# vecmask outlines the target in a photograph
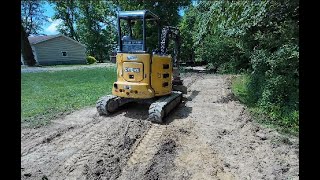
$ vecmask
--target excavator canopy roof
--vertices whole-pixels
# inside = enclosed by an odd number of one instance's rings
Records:
[[[118,17],[121,19],[134,19],[143,18],[145,17],[147,19],[152,19],[159,20],[159,17],[150,11],[148,10],[138,10],[134,11],[121,11],[118,13]]]

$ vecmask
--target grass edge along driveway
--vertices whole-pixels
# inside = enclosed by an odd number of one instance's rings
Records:
[[[111,93],[112,85],[116,78],[116,67],[108,67],[106,68],[82,69],[50,72],[28,73],[21,74],[21,122],[27,126],[34,127],[45,125],[49,123],[55,117],[64,113],[68,113],[85,107],[94,105],[95,103],[100,97]]]

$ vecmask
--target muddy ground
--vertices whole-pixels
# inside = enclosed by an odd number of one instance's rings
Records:
[[[48,126],[35,129],[23,128],[21,136],[21,179],[151,179],[242,179],[299,179],[299,137],[291,137],[280,134],[274,130],[266,128],[256,123],[249,115],[245,107],[235,100],[231,93],[230,86],[231,75],[213,75],[198,73],[187,73],[183,75],[185,84],[188,88],[188,93],[181,104],[167,117],[164,125],[153,124],[147,121],[148,105],[132,103],[122,108],[116,113],[109,117],[99,117],[94,106],[84,109],[55,120]]]

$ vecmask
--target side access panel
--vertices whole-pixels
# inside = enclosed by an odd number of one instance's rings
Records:
[[[153,57],[152,55],[151,75],[151,85],[155,92],[155,96],[161,96],[166,95],[171,93],[172,89],[172,60],[171,56],[164,56],[154,55]]]

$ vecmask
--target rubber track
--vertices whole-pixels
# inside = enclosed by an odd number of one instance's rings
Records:
[[[173,109],[181,102],[182,94],[181,92],[177,91],[172,91],[172,93],[170,96],[166,96],[162,97],[158,100],[151,104],[149,108],[149,116],[148,120],[152,121],[150,122],[162,123],[163,118]]]
[[[108,115],[110,113],[107,109],[107,107],[108,103],[109,103],[117,98],[117,96],[111,95],[106,95],[108,96],[104,96],[99,99],[96,104],[97,112],[98,110],[99,115]]]

